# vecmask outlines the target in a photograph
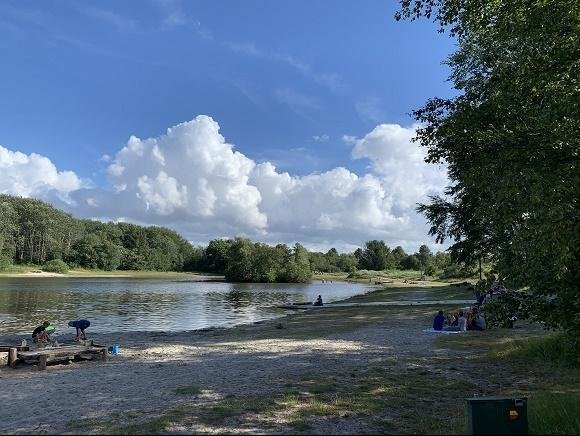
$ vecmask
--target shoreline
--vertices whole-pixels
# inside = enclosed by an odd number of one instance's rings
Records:
[[[189,279],[192,281],[225,281],[224,276],[195,272],[184,272],[170,271],[166,272],[158,271],[124,271],[118,270],[114,271],[86,270],[71,270],[67,273],[62,274],[37,270],[30,271],[0,272],[0,280],[3,278],[113,278],[164,279]]]
[[[531,378],[528,365],[512,364],[505,358],[491,360],[491,344],[505,348],[513,340],[546,334],[539,327],[522,324],[513,329],[496,329],[485,332],[473,332],[461,337],[440,337],[420,332],[432,320],[434,307],[358,306],[308,310],[250,324],[176,332],[148,332],[87,335],[98,343],[121,345],[121,354],[105,361],[82,362],[49,366],[40,372],[27,365],[12,370],[0,365],[0,402],[0,432],[15,434],[43,433],[48,434],[149,434],[153,433],[258,434],[457,433],[463,429],[463,403],[457,401],[457,395],[441,395],[441,390],[482,396],[495,394],[500,372],[503,395],[522,395],[545,387],[538,385],[540,373],[554,390],[563,388],[560,380],[556,383],[553,372],[539,368]],[[409,289],[395,286],[373,290],[344,300],[371,301],[385,298],[407,298],[409,291],[422,298],[426,292],[453,295],[454,287]],[[91,385],[91,395],[86,395],[86,387]],[[408,413],[418,407],[423,413]]]

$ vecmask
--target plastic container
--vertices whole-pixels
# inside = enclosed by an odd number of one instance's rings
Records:
[[[118,344],[114,344],[112,347],[111,353],[112,355],[116,355],[120,354],[120,346]]]

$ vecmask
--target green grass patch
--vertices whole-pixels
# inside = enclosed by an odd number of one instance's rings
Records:
[[[104,419],[94,418],[78,418],[76,419],[72,419],[68,421],[66,425],[68,429],[75,430],[88,430],[103,426]]]
[[[200,421],[206,424],[213,425],[222,425],[227,418],[236,417],[249,413],[262,414],[270,414],[274,411],[280,409],[280,405],[273,399],[264,397],[241,397],[230,395],[216,403],[205,407],[200,408]]]
[[[553,365],[574,368],[580,368],[580,341],[576,338],[567,335],[562,333],[541,337],[534,337],[526,339],[514,341],[502,350],[495,353],[500,357],[511,357],[515,358],[540,361],[544,364],[548,363]]]
[[[194,385],[190,385],[192,386],[185,386],[177,387],[175,391],[177,394],[186,395],[195,395],[199,394],[203,392],[203,390],[201,387]]]
[[[542,392],[536,392],[528,401],[528,409],[529,429],[531,434],[580,434],[580,393],[557,394]]]

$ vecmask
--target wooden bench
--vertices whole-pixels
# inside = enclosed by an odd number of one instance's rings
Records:
[[[76,345],[52,347],[48,347],[30,351],[16,351],[16,359],[8,361],[11,367],[15,367],[18,362],[32,363],[38,365],[38,370],[45,370],[46,366],[49,361],[67,361],[72,360],[76,357],[80,357],[90,355],[96,355],[100,356],[101,360],[106,360],[107,356],[107,348],[102,346],[96,346],[91,343],[88,345]]]

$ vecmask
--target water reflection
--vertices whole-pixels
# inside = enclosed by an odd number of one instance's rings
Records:
[[[91,330],[102,332],[127,331],[180,331],[215,326],[230,326],[272,318],[283,314],[283,310],[275,308],[277,304],[311,301],[320,293],[326,302],[334,301],[367,291],[369,286],[359,284],[343,283],[323,284],[319,282],[308,284],[237,284],[214,282],[172,281],[117,278],[85,279],[79,278],[1,278],[0,283],[0,333],[28,333],[44,320],[50,320],[58,326],[61,333],[67,329],[66,321],[77,318],[86,318],[92,321]]]

